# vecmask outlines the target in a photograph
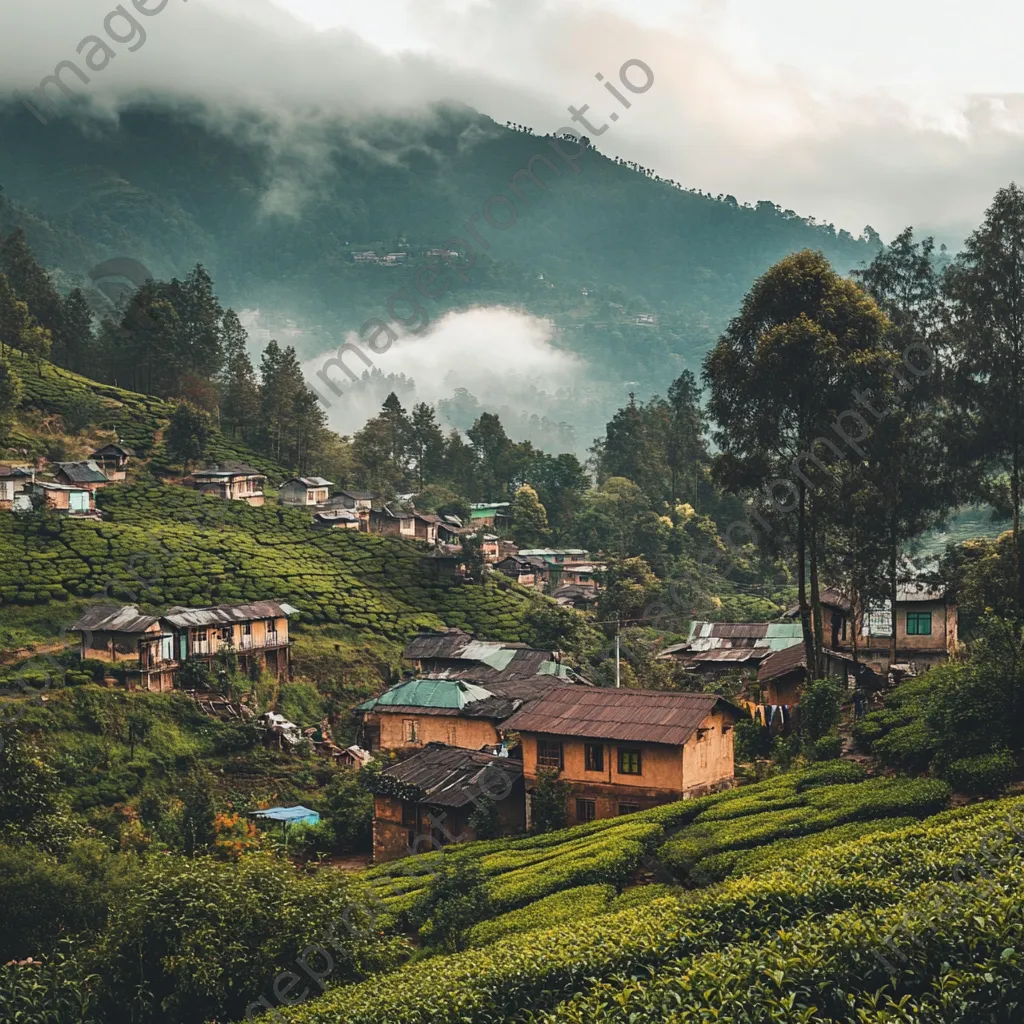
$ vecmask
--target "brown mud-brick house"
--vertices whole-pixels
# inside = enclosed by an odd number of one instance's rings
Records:
[[[762,705],[792,707],[798,705],[808,678],[805,646],[800,643],[772,654],[762,662],[758,670],[757,682],[761,692]],[[855,666],[852,657],[846,653],[825,648],[822,652],[823,656],[825,675],[837,681],[844,690],[851,690],[855,681]],[[862,677],[871,672],[863,665],[859,671]]]
[[[857,629],[857,660],[884,679],[891,669],[907,674],[917,674],[946,661],[958,645],[958,612],[956,604],[948,596],[944,587],[911,581],[897,587],[895,615],[891,612],[889,601],[866,610],[852,604],[837,588],[829,587],[820,595],[828,647],[851,656],[853,651],[853,631]],[[894,624],[896,631],[896,660],[890,665],[890,646]],[[790,616],[799,615],[798,607],[787,611]]]
[[[509,522],[511,503],[507,501],[475,503],[470,505],[470,525],[475,528],[486,527],[494,527],[498,524]]]
[[[236,652],[240,670],[265,669],[283,679],[290,673],[288,617],[298,611],[290,605],[269,600],[244,605],[226,605],[191,609],[176,607],[159,616],[141,614],[137,606],[95,606],[87,610],[71,628],[82,633],[81,657],[109,662],[124,674],[129,688],[139,687],[155,691],[171,690],[180,667],[191,660],[210,665],[218,651],[229,650]]]
[[[571,584],[561,586],[554,591],[552,596],[556,603],[564,607],[571,607],[578,611],[587,612],[593,610],[596,605],[599,591],[596,584]]]
[[[77,462],[64,462],[56,463],[53,474],[56,482],[64,485],[86,489],[93,493],[110,482],[98,463],[92,460]]]
[[[258,470],[240,463],[227,462],[196,471],[182,482],[201,493],[225,500],[235,500],[244,501],[253,506],[261,506],[265,503],[264,489],[267,476]]]
[[[159,617],[140,613],[137,605],[123,606],[95,606],[88,609],[70,628],[82,634],[80,652],[82,658],[109,662],[112,667],[124,670],[128,687],[160,692],[172,689],[175,674],[179,666],[174,633],[162,624]]]
[[[436,743],[471,749],[501,746],[502,723],[522,707],[541,698],[554,687],[564,684],[565,680],[544,676],[527,679],[515,678],[493,680],[484,685],[459,679],[437,678],[422,678],[406,680],[358,706],[355,713],[362,716],[360,735],[363,747],[372,751],[410,751]]]
[[[380,773],[370,784],[374,791],[373,854],[375,862],[382,862],[409,855],[437,850],[451,843],[471,841],[478,837],[468,822],[474,811],[486,798],[497,806],[499,835],[511,835],[525,830],[525,807],[522,763],[517,760],[478,751],[432,744],[421,751]]]
[[[34,481],[34,471],[28,466],[14,466],[6,464],[0,464],[0,510],[11,510],[15,504],[15,497],[25,492],[26,487]]]
[[[279,489],[279,501],[283,504],[297,506],[316,506],[325,504],[330,496],[330,490],[332,483],[321,477],[294,477],[282,483]]]
[[[503,722],[502,729],[520,733],[527,793],[536,785],[540,769],[554,769],[569,786],[568,813],[570,825],[612,817],[734,786],[733,726],[746,713],[715,694],[644,690],[576,687],[556,689]]]
[[[386,506],[369,510],[368,527],[370,533],[399,537],[409,540],[413,540],[435,545],[439,539],[439,529],[443,529],[445,536],[450,536],[451,532],[441,518],[434,515],[402,510],[393,510]]]
[[[104,446],[92,452],[89,459],[98,464],[110,482],[122,482],[126,480],[128,464],[131,457],[135,457],[135,451],[119,443],[115,442]]]

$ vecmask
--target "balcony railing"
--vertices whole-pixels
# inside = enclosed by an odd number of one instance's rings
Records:
[[[250,633],[249,635],[241,635],[239,643],[239,650],[251,650],[254,646],[254,641],[253,637]]]
[[[194,655],[208,655],[211,653],[209,640],[193,640],[191,647],[191,653]]]

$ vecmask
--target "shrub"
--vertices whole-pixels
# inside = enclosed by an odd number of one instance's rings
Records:
[[[957,760],[952,762],[942,771],[942,775],[956,791],[972,795],[993,796],[1003,792],[1016,775],[1018,769],[1014,758],[1008,751],[997,751],[992,753]]]
[[[560,779],[558,769],[541,769],[531,797],[531,827],[534,832],[543,833],[565,829],[567,821],[567,805],[569,785]]]
[[[490,898],[479,863],[467,856],[445,851],[433,880],[417,903],[411,916],[413,920],[421,922],[420,935],[428,944],[453,952],[459,952],[467,946],[469,928],[487,916],[490,906]]]
[[[842,753],[842,738],[837,735],[829,735],[807,744],[806,751],[808,758],[812,761],[817,762],[838,760]]]

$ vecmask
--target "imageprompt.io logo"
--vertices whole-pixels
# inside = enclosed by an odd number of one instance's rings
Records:
[[[127,257],[117,257],[105,261],[95,266],[87,273],[94,286],[110,302],[112,310],[118,310],[124,301],[146,282],[154,279],[153,275],[145,265],[138,261]]]

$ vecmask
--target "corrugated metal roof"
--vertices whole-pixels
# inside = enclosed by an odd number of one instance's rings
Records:
[[[743,712],[718,695],[669,691],[575,687],[556,689],[518,712],[505,722],[503,728],[522,732],[663,744],[682,746],[713,710],[719,709],[738,718]]]
[[[463,680],[452,680],[428,678],[405,681],[390,689],[380,696],[360,704],[357,709],[369,711],[379,707],[402,707],[459,710],[476,701],[484,700],[494,695],[488,690]]]
[[[317,823],[320,819],[318,812],[300,805],[289,807],[278,807],[250,812],[253,816],[287,823],[314,819]]]
[[[76,631],[94,631],[115,632],[131,634],[143,633],[159,622],[158,617],[141,614],[137,606],[133,605],[123,606],[113,606],[101,605],[88,608],[70,628]]]
[[[744,647],[746,648],[719,648],[695,653],[690,660],[694,662],[737,662],[758,661],[768,656],[771,652],[766,648]]]
[[[307,488],[316,488],[329,487],[333,486],[332,482],[320,477],[294,477],[284,481],[281,485],[281,489],[291,483],[298,483]]]
[[[499,793],[506,787],[497,785],[498,777],[492,774],[500,771],[512,784],[522,777],[522,762],[517,759],[498,756],[479,751],[432,744],[423,750],[381,773],[420,791],[421,796],[419,802],[450,807],[462,807],[486,792]]]
[[[73,483],[77,484],[92,483],[101,483],[108,482],[108,478],[94,460],[74,462],[60,462],[55,464],[58,470]]]
[[[775,653],[762,662],[758,672],[758,683],[767,682],[798,670],[806,670],[807,663],[804,646],[802,642]],[[854,664],[851,656],[826,648],[823,653],[832,661],[840,661]]]
[[[161,618],[180,628],[227,624],[290,616],[299,611],[289,604],[272,601],[261,601],[247,604],[211,606],[199,608],[171,607]]]
[[[912,582],[897,587],[897,602],[913,602],[942,601],[945,596],[945,587],[940,585],[933,585],[922,582]]]

